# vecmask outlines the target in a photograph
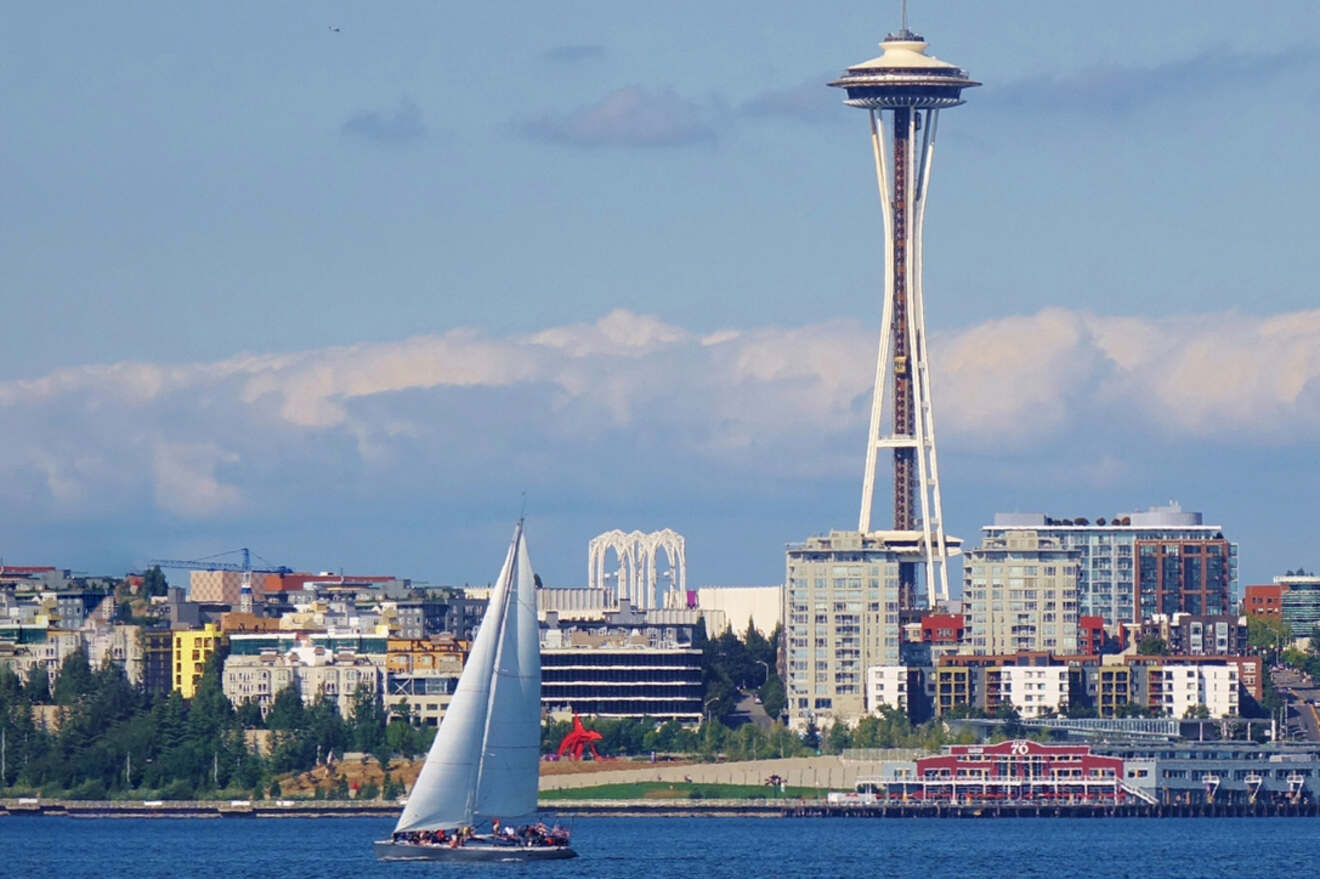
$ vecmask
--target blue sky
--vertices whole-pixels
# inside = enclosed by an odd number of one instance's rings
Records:
[[[9,135],[0,140],[0,299],[7,329],[0,353],[0,556],[113,572],[157,555],[207,554],[243,544],[294,566],[381,570],[447,583],[491,577],[525,489],[532,554],[549,583],[581,582],[588,538],[610,528],[673,528],[687,535],[694,583],[768,583],[782,578],[782,543],[855,521],[878,307],[880,232],[863,117],[822,84],[849,64],[871,57],[898,13],[874,2],[820,13],[801,4],[440,4],[237,4],[216,8],[161,3],[12,5],[0,13],[0,87]],[[1320,19],[1304,1],[1168,3],[913,3],[912,22],[938,54],[986,84],[942,120],[927,230],[927,285],[948,525],[969,540],[997,508],[1097,517],[1179,498],[1241,541],[1243,582],[1263,580],[1312,558],[1320,372],[1313,152],[1320,126]]]

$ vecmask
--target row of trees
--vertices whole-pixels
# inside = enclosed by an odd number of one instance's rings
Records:
[[[374,754],[385,766],[394,755],[412,756],[428,747],[434,730],[414,727],[401,716],[388,717],[373,694],[361,689],[355,694],[350,717],[342,718],[334,700],[321,698],[306,706],[294,687],[278,692],[266,718],[250,703],[236,710],[220,688],[220,656],[211,657],[192,700],[185,700],[176,692],[154,698],[128,682],[122,670],[112,664],[93,671],[83,650],[69,655],[52,683],[42,669],[34,671],[26,687],[9,668],[0,669],[0,787],[91,799],[127,795],[174,799],[236,794],[261,796],[270,792],[276,775],[309,770],[330,754],[353,750]],[[249,728],[269,729],[269,752],[259,754]]]

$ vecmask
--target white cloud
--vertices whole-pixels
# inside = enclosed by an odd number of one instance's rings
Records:
[[[615,89],[594,104],[561,113],[546,114],[524,125],[524,129],[531,137],[557,144],[581,147],[672,147],[715,140],[715,131],[708,118],[709,114],[699,105],[680,96],[671,89],[651,90],[636,85]]]
[[[240,459],[235,453],[222,450],[213,443],[179,443],[159,442],[155,444],[152,462],[156,501],[162,509],[187,518],[208,516],[238,507],[242,499],[239,488],[218,481],[214,471],[221,464],[236,464]]]
[[[84,504],[96,508],[137,496],[172,514],[190,517],[224,516],[267,502],[278,492],[349,486],[368,493],[381,478],[407,485],[417,472],[435,472],[461,483],[510,455],[539,470],[605,458],[656,471],[681,471],[699,464],[720,472],[788,477],[849,475],[859,470],[876,350],[874,331],[852,322],[723,330],[703,337],[650,316],[617,310],[592,323],[552,327],[529,335],[498,337],[467,329],[391,343],[364,344],[273,356],[243,354],[215,363],[170,366],[130,363],[64,369],[43,378],[0,383],[0,417],[17,428],[0,449],[0,477],[16,496],[54,511]],[[1099,426],[1177,440],[1279,445],[1312,433],[1320,420],[1320,310],[1259,319],[1234,313],[1160,319],[1097,316],[1062,308],[941,333],[932,342],[939,436],[953,447],[989,453],[1042,450]]]

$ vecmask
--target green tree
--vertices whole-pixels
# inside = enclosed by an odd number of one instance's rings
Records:
[[[53,689],[53,698],[56,705],[69,705],[82,696],[91,692],[94,680],[85,649],[81,645],[66,657],[56,678]]]
[[[404,720],[394,719],[387,727],[385,733],[385,742],[391,754],[401,754],[410,760],[415,754],[416,748],[414,734],[414,729],[411,724]]]
[[[1150,635],[1140,640],[1137,648],[1140,655],[1147,656],[1161,656],[1168,655],[1169,649],[1167,643],[1161,638],[1155,635]]]
[[[292,732],[300,730],[306,725],[306,714],[300,693],[295,685],[291,684],[276,694],[266,718],[266,725],[270,730]]]
[[[265,721],[260,706],[257,702],[249,699],[242,702],[237,708],[236,717],[239,725],[246,729],[260,729],[265,727]]]
[[[45,666],[39,664],[33,666],[29,674],[24,694],[27,701],[31,704],[47,704],[51,699],[49,674]]]
[[[565,736],[572,730],[572,723],[568,721],[556,721],[550,720],[542,725],[541,744],[541,754],[554,754]],[[658,748],[658,750],[668,750],[665,748]]]
[[[387,720],[386,714],[378,694],[364,685],[359,685],[353,694],[352,707],[347,724],[351,750],[370,753],[377,748],[384,737]]]
[[[159,566],[154,566],[144,573],[141,593],[145,598],[162,597],[168,594],[168,586],[166,578]]]
[[[1259,652],[1273,654],[1285,648],[1292,639],[1291,626],[1279,617],[1247,616],[1248,638],[1248,645]]]
[[[15,705],[23,700],[23,690],[22,681],[12,669],[7,666],[0,666],[0,711],[8,706]]]
[[[1283,650],[1279,658],[1282,663],[1291,667],[1304,670],[1307,658],[1306,652],[1295,647],[1289,646]]]
[[[847,724],[841,721],[835,721],[830,727],[826,736],[823,749],[826,753],[835,755],[852,746],[852,736]]]
[[[808,716],[808,722],[802,737],[802,743],[808,751],[818,751],[821,747],[821,741],[820,732],[814,715]]]

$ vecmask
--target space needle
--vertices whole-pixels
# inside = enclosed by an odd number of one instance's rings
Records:
[[[907,612],[917,610],[917,568],[923,564],[927,606],[949,601],[948,556],[957,552],[962,542],[945,534],[938,468],[922,285],[924,217],[940,110],[963,104],[962,90],[979,85],[963,69],[927,54],[927,41],[908,27],[906,1],[899,30],[884,37],[881,56],[850,67],[830,85],[846,90],[845,104],[868,111],[874,161],[884,221],[885,262],[883,314],[869,431],[858,531],[877,534],[906,557],[900,565],[900,607]],[[893,455],[893,531],[873,532],[871,527],[878,455],[888,449]]]

